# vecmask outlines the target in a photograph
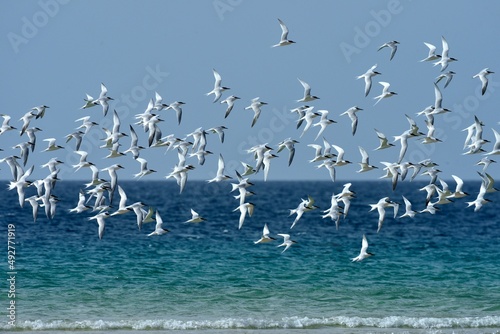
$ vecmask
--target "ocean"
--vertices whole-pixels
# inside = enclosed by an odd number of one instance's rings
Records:
[[[242,229],[237,229],[240,212],[229,182],[210,183],[190,180],[181,195],[174,181],[118,181],[128,196],[127,205],[139,201],[158,210],[169,234],[147,237],[156,228],[154,223],[144,224],[139,231],[134,212],[108,217],[103,238],[99,240],[96,220],[87,220],[97,212],[70,213],[85,182],[60,180],[53,189],[59,200],[54,218],[49,220],[41,207],[34,223],[30,203],[20,208],[15,190],[0,192],[2,207],[0,233],[6,246],[9,236],[16,255],[8,261],[7,247],[4,245],[0,332],[33,332],[131,333],[156,332],[221,333],[500,333],[500,218],[500,195],[495,191],[484,196],[492,201],[476,212],[465,203],[474,199],[479,189],[479,182],[466,181],[463,189],[471,195],[440,207],[436,214],[422,213],[412,218],[393,218],[393,208],[387,208],[383,226],[377,234],[378,213],[368,206],[387,196],[401,204],[398,216],[404,213],[403,195],[412,202],[414,211],[425,208],[425,192],[419,191],[427,182],[400,182],[393,192],[389,181],[352,182],[351,190],[356,192],[346,218],[341,218],[338,229],[330,218],[322,219],[323,210],[329,209],[331,194],[341,192],[343,181],[256,181],[250,189],[256,194],[246,199],[255,204],[253,215],[246,217]],[[289,229],[295,217],[289,211],[309,196],[314,198],[317,209],[305,212],[294,228]],[[372,256],[360,262],[350,261],[359,254],[363,234],[367,238]],[[261,237],[264,223],[277,240],[263,244],[253,243]],[[278,233],[288,233],[296,243],[284,252]],[[191,217],[190,208],[202,215],[207,220],[197,224],[183,223]],[[36,190],[29,187],[26,198]]]

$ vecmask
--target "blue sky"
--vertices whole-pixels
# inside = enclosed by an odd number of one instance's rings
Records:
[[[300,139],[302,128],[296,129],[296,115],[289,112],[302,104],[296,102],[304,93],[297,77],[308,82],[319,99],[310,103],[317,110],[326,109],[335,122],[324,131],[324,138],[345,149],[345,158],[355,163],[337,168],[337,179],[342,180],[377,179],[384,174],[380,161],[394,162],[398,158],[399,146],[383,151],[372,151],[378,144],[375,127],[391,139],[409,128],[405,115],[409,114],[426,133],[424,118],[415,114],[434,102],[434,80],[440,73],[439,66],[419,62],[428,52],[423,42],[433,43],[441,53],[441,36],[445,36],[450,46],[450,56],[459,59],[447,68],[457,73],[448,87],[442,89],[444,106],[452,110],[451,114],[435,116],[436,135],[443,143],[424,145],[417,139],[411,139],[405,160],[416,162],[428,157],[438,163],[443,179],[450,179],[452,174],[468,179],[478,179],[476,163],[482,155],[462,155],[465,135],[461,130],[473,123],[475,114],[485,124],[483,137],[494,142],[492,128],[499,129],[500,76],[491,74],[489,88],[484,96],[480,96],[480,81],[471,77],[485,67],[499,72],[500,46],[497,42],[499,3],[488,1],[463,2],[449,1],[271,1],[227,0],[201,1],[74,1],[40,0],[36,1],[2,1],[0,27],[2,39],[1,60],[3,113],[12,116],[11,125],[21,128],[20,117],[35,106],[43,104],[51,106],[44,118],[32,121],[31,125],[40,127],[36,150],[30,156],[27,166],[36,165],[33,178],[45,177],[49,171],[38,167],[54,156],[64,161],[59,178],[65,180],[90,178],[90,170],[74,171],[71,165],[77,163],[73,140],[65,144],[65,136],[74,131],[76,119],[88,115],[102,127],[111,125],[112,112],[104,119],[100,107],[80,110],[86,93],[97,97],[101,82],[107,86],[109,95],[115,99],[109,106],[119,112],[123,131],[128,132],[128,125],[136,122],[134,115],[143,112],[156,91],[162,95],[165,103],[185,101],[182,123],[178,126],[172,110],[160,111],[162,133],[184,138],[198,127],[226,126],[226,140],[222,145],[214,134],[209,134],[207,148],[215,153],[200,167],[194,157],[189,160],[197,167],[189,175],[190,179],[209,180],[217,170],[217,153],[222,153],[226,162],[226,173],[233,175],[235,167],[241,171],[240,161],[253,163],[252,157],[244,151],[257,143],[267,143],[276,148],[278,142],[289,137],[298,140],[294,162],[288,167],[286,150],[272,161],[269,180],[315,179],[329,180],[328,172],[307,161],[314,157],[314,150],[307,144],[322,144],[321,138],[314,141],[319,127],[313,127]],[[129,156],[113,159],[103,159],[109,153],[100,147],[104,133],[97,126],[89,134],[81,148],[89,152],[89,159],[101,169],[118,162],[126,168],[118,172],[121,179],[132,179],[140,165]],[[157,172],[143,179],[163,179],[177,162],[177,153],[160,148],[148,148],[140,153]],[[204,96],[214,87],[213,68],[221,74],[223,85],[230,87],[221,100],[232,94],[240,97],[228,118],[224,119],[225,105],[213,102],[213,96]],[[13,146],[27,139],[14,130],[1,135],[1,157],[19,153]],[[365,97],[363,81],[354,79],[376,63],[382,75],[375,78],[370,96]],[[364,147],[379,170],[358,174],[360,157],[358,146]],[[253,112],[244,109],[255,96],[266,102],[256,126],[250,128]],[[352,137],[350,120],[340,114],[355,104],[361,108],[357,133]],[[289,37],[297,43],[286,47],[270,48],[279,41],[281,31],[277,18],[283,19],[290,31]],[[378,81],[387,81],[398,95],[374,105],[373,97],[382,92]],[[389,61],[389,49],[377,50],[379,46],[392,39],[401,42],[394,59]],[[47,146],[42,140],[53,136],[66,149],[53,152],[40,152]],[[141,145],[147,146],[147,135],[135,125]],[[3,180],[10,178],[9,168],[0,165]],[[122,150],[129,148],[130,138],[121,138]],[[494,177],[498,174],[498,164],[490,166],[489,173]],[[493,147],[491,142],[483,147],[488,151]],[[261,181],[262,172],[252,178]]]

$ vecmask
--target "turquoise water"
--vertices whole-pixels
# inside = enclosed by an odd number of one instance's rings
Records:
[[[114,331],[119,333],[155,330],[180,330],[211,333],[224,330],[242,332],[285,332],[292,329],[329,333],[386,333],[498,333],[500,329],[500,245],[499,193],[489,193],[486,197],[493,200],[476,213],[464,203],[474,199],[479,187],[477,182],[466,183],[464,189],[470,196],[442,206],[437,215],[419,214],[413,218],[394,219],[389,207],[382,230],[377,234],[377,212],[369,212],[369,205],[385,195],[401,203],[404,194],[418,211],[424,208],[426,194],[417,190],[426,183],[402,181],[394,193],[387,182],[353,182],[351,188],[356,194],[346,219],[341,219],[339,230],[330,219],[321,219],[322,211],[330,207],[330,196],[342,190],[342,182],[258,182],[251,189],[257,194],[249,198],[255,205],[254,216],[246,218],[242,229],[238,230],[239,211],[232,212],[238,206],[228,182],[215,184],[190,181],[180,196],[176,183],[164,182],[153,191],[154,182],[120,181],[130,204],[140,199],[159,210],[170,233],[157,237],[146,237],[154,228],[154,223],[145,224],[139,232],[133,212],[108,218],[103,239],[98,239],[96,222],[86,219],[96,213],[67,213],[76,204],[81,182],[60,181],[54,189],[60,199],[54,219],[50,222],[41,210],[35,223],[29,205],[20,209],[15,192],[0,192],[4,206],[16,209],[1,211],[1,234],[7,236],[7,224],[15,224],[16,248],[16,326],[9,326],[7,315],[0,321],[0,331]],[[294,228],[289,230],[295,217],[288,213],[310,194],[321,209],[306,212]],[[350,262],[358,254],[363,233],[367,237],[370,251],[376,255],[357,263]],[[277,240],[267,244],[253,244],[260,236],[265,222]],[[283,253],[277,246],[283,241],[276,233],[289,233],[297,243]],[[191,207],[208,220],[199,224],[183,224],[190,216]],[[0,300],[4,313],[11,299],[3,292]],[[9,271],[5,260],[4,277]],[[404,212],[403,204],[398,215]]]

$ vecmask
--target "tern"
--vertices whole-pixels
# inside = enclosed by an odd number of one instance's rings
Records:
[[[423,43],[429,48],[429,52],[427,57],[421,60],[420,61],[420,62],[429,61],[433,61],[441,58],[441,55],[438,55],[434,52],[436,52],[436,46],[435,46],[432,44],[425,42]]]
[[[295,149],[294,144],[299,143],[298,141],[290,138],[284,140],[278,144],[278,148],[277,153],[281,152],[284,148],[286,148],[290,151],[289,152],[288,166],[290,166],[293,160],[295,153]]]
[[[214,97],[213,103],[217,102],[220,98],[222,94],[223,91],[227,90],[231,89],[230,88],[222,86],[221,84],[222,80],[220,74],[214,69],[213,68],[213,73],[215,80],[214,86],[213,90],[205,94],[208,96],[212,94],[214,94],[215,98]]]
[[[340,114],[340,116],[347,115],[351,120],[352,135],[354,136],[356,132],[358,123],[358,118],[356,114],[359,111],[364,109],[354,106],[344,112]]]
[[[155,217],[156,222],[155,229],[154,231],[147,235],[149,236],[153,236],[157,235],[158,236],[163,235],[171,231],[163,227],[163,221],[160,215],[158,210],[156,210]]]
[[[397,93],[390,91],[389,90],[390,84],[386,82],[379,82],[383,87],[382,93],[374,98],[375,99],[377,100],[374,105],[378,104],[382,99],[391,97],[395,95],[397,95]]]
[[[247,202],[240,205],[236,208],[233,211],[233,212],[238,210],[240,211],[240,215],[238,229],[241,229],[244,223],[245,217],[247,213],[250,218],[253,214],[254,210],[254,204],[250,202]]]
[[[379,167],[374,166],[369,164],[369,158],[368,154],[364,148],[358,145],[359,151],[362,157],[362,161],[359,163],[360,167],[361,168],[357,171],[358,173],[370,171],[370,170],[378,168]]]
[[[251,105],[246,107],[245,106],[245,110],[252,109],[254,112],[254,116],[252,122],[251,127],[253,127],[257,121],[261,113],[261,106],[268,104],[265,102],[259,101],[260,98],[258,97],[255,98],[251,100]]]
[[[405,213],[398,217],[401,218],[408,217],[413,218],[417,213],[416,211],[412,210],[412,203],[404,196],[402,196],[405,204]]]
[[[381,132],[376,129],[374,129],[377,134],[378,139],[379,137],[380,142],[379,146],[374,150],[379,150],[389,148],[395,146],[394,144],[388,142],[388,140],[386,136]]]
[[[283,22],[283,21],[278,18],[278,19],[282,32],[280,40],[281,41],[277,44],[271,46],[273,47],[277,47],[289,45],[295,43],[294,41],[288,39],[288,35],[289,31],[287,27]]]
[[[267,223],[266,223],[263,228],[263,230],[262,235],[260,239],[254,242],[254,244],[265,243],[270,242],[277,239],[270,236],[270,232]]]
[[[369,204],[371,208],[370,211],[377,210],[379,215],[378,222],[378,226],[377,233],[379,232],[382,227],[385,217],[386,211],[385,213],[385,208],[390,206],[394,203],[389,200],[389,197],[384,197],[379,200],[376,204]]]
[[[115,100],[112,98],[107,96],[108,91],[105,85],[101,83],[101,92],[98,98],[92,101],[92,104],[97,105],[99,105],[98,104],[102,106],[103,115],[106,116],[109,109],[109,101],[111,100]]]
[[[231,95],[224,100],[219,103],[226,103],[227,105],[227,107],[224,118],[227,118],[232,110],[234,106],[235,101],[241,98],[233,95]]]
[[[367,252],[368,246],[368,242],[365,235],[363,233],[362,242],[362,246],[359,255],[356,257],[351,259],[353,263],[354,262],[359,262],[365,259],[366,258],[374,255],[373,253]]]
[[[224,160],[222,154],[219,155],[218,163],[218,167],[217,172],[215,177],[207,181],[209,183],[216,182],[220,182],[229,179],[233,178],[232,177],[224,174],[225,165]]]
[[[47,138],[43,140],[48,142],[48,147],[44,150],[41,152],[53,151],[61,149],[65,148],[64,147],[59,145],[56,145],[56,138]]]
[[[206,219],[201,216],[195,211],[192,208],[191,211],[192,218],[184,222],[187,223],[199,223],[205,221]]]
[[[359,79],[364,78],[365,84],[365,97],[368,95],[371,89],[372,83],[372,78],[377,75],[381,75],[381,73],[374,70],[377,68],[377,64],[375,64],[367,71],[363,74],[356,77],[356,79]]]
[[[436,84],[443,79],[447,79],[446,80],[444,87],[445,88],[447,87],[453,78],[453,77],[456,73],[452,71],[448,71],[448,72],[441,74],[437,77],[435,82]]]
[[[295,241],[290,239],[290,235],[288,234],[277,234],[280,236],[284,238],[283,241],[284,242],[276,247],[285,247],[282,253],[284,252],[294,244],[298,242]]]
[[[36,119],[41,118],[45,115],[46,109],[50,107],[46,106],[47,105],[41,105],[39,106],[34,107],[30,110],[33,110],[37,112],[36,115]]]
[[[110,215],[108,212],[104,211],[92,217],[88,218],[88,220],[96,220],[98,224],[98,235],[99,239],[102,239],[105,229],[105,219],[109,217]]]
[[[398,41],[394,40],[383,44],[379,47],[377,51],[378,51],[386,47],[388,47],[391,49],[390,60],[392,60],[397,50],[397,45],[400,44]]]
[[[449,50],[449,45],[443,35],[441,39],[442,41],[442,48],[443,48],[440,60],[434,63],[434,66],[441,65],[441,72],[445,70],[450,62],[457,61],[457,59],[448,56]]]
[[[481,82],[482,85],[481,90],[482,95],[484,95],[486,91],[488,84],[488,80],[487,76],[490,74],[495,73],[487,68],[485,68],[473,76],[473,78],[479,78]]]
[[[86,200],[84,192],[80,188],[79,195],[79,199],[76,207],[69,209],[69,213],[70,212],[80,213],[89,209],[92,207],[85,205]]]
[[[315,138],[316,141],[322,133],[323,133],[327,126],[337,122],[333,120],[327,118],[329,113],[329,111],[327,110],[318,110],[318,113],[321,114],[321,118],[320,119],[317,123],[313,124],[313,126],[320,126],[320,130]]]
[[[182,117],[182,107],[180,107],[186,103],[180,101],[176,101],[172,103],[168,105],[168,106],[165,110],[171,109],[175,111],[178,123],[180,125]]]
[[[296,101],[299,102],[307,102],[319,99],[319,97],[311,95],[311,88],[309,84],[298,78],[297,78],[303,87],[304,89],[304,97]]]

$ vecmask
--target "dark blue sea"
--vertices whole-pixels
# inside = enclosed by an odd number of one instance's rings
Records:
[[[7,246],[9,225],[15,236],[15,264],[9,268],[7,249],[4,245],[0,330],[22,332],[112,332],[119,333],[160,331],[207,333],[287,333],[291,331],[311,333],[500,333],[500,194],[495,191],[484,196],[492,201],[476,212],[465,203],[474,199],[479,189],[479,182],[466,182],[463,189],[471,194],[441,207],[437,214],[421,213],[412,218],[394,218],[392,208],[388,208],[383,228],[377,233],[378,214],[368,206],[386,196],[402,204],[398,216],[404,213],[402,194],[411,201],[415,210],[424,209],[426,193],[418,190],[424,182],[400,182],[394,192],[386,181],[352,182],[351,190],[357,192],[346,218],[341,218],[338,231],[330,218],[322,219],[322,210],[329,209],[331,194],[341,192],[343,182],[258,182],[250,189],[256,193],[247,199],[256,205],[252,217],[246,217],[243,227],[238,229],[239,211],[233,211],[238,205],[229,182],[211,183],[190,180],[181,195],[174,181],[120,181],[130,204],[139,200],[159,211],[169,234],[147,237],[156,223],[147,223],[139,230],[133,212],[108,218],[103,239],[98,238],[96,221],[87,219],[98,212],[68,213],[76,204],[84,182],[60,180],[53,189],[59,200],[55,216],[50,221],[41,207],[35,223],[29,203],[20,209],[16,191],[0,191],[1,236]],[[308,196],[313,197],[318,209],[306,212],[294,228],[289,229],[294,219],[289,212]],[[369,242],[369,251],[376,254],[358,263],[350,260],[359,254],[363,233]],[[265,244],[253,244],[260,238],[264,224],[268,224],[271,234],[278,240]],[[296,243],[283,253],[279,233],[288,233]],[[199,224],[186,224],[192,208],[207,219]],[[15,272],[14,296],[8,296],[10,272]],[[15,301],[15,325],[9,324],[9,305]],[[26,197],[36,190],[28,187]]]

